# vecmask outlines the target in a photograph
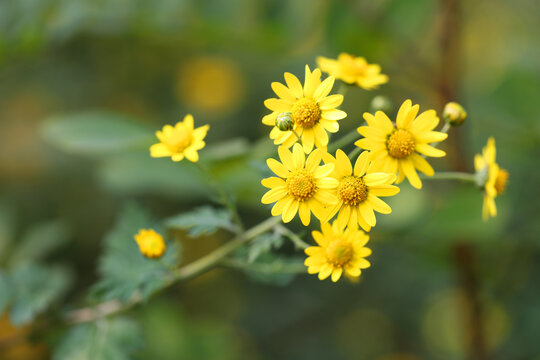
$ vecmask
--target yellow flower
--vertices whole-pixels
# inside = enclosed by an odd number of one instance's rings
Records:
[[[265,100],[264,105],[273,112],[263,117],[262,123],[273,127],[270,133],[270,137],[276,145],[282,145],[289,148],[298,140],[294,132],[300,136],[305,153],[310,153],[315,145],[318,148],[327,146],[329,140],[327,132],[335,133],[340,129],[337,121],[346,117],[346,112],[336,109],[343,101],[343,96],[338,94],[328,96],[334,84],[334,77],[329,77],[321,82],[321,70],[315,69],[312,73],[306,64],[305,73],[305,81],[303,86],[295,75],[286,72],[284,76],[287,86],[275,81],[271,85],[273,90],[279,98],[272,98]],[[283,113],[290,113],[294,122],[293,131],[282,131],[275,125],[276,117]]]
[[[422,155],[433,157],[444,157],[446,153],[429,145],[429,143],[442,141],[447,138],[447,134],[433,130],[440,122],[434,110],[429,110],[422,113],[417,117],[419,105],[412,106],[411,100],[406,100],[401,106],[397,115],[396,127],[384,112],[379,111],[374,114],[364,113],[364,118],[369,126],[360,126],[357,131],[365,137],[354,144],[359,147],[371,151],[372,164],[373,170],[388,173],[398,174],[397,183],[401,182],[406,176],[412,186],[419,189],[423,186],[417,173],[416,169],[431,177],[435,171]]]
[[[510,174],[505,170],[500,168],[496,161],[496,152],[495,141],[493,137],[489,137],[487,144],[483,149],[482,154],[476,154],[474,161],[475,169],[478,176],[484,179],[484,183],[483,187],[484,193],[484,199],[483,203],[482,216],[484,220],[488,220],[490,216],[495,217],[497,213],[495,198],[504,192]]]
[[[344,272],[347,276],[356,278],[360,276],[362,269],[369,268],[371,264],[365,258],[372,253],[370,249],[365,247],[370,237],[357,228],[341,228],[335,221],[332,225],[325,223],[321,224],[321,232],[313,230],[312,235],[318,246],[309,247],[304,251],[308,256],[304,263],[308,268],[308,274],[318,274],[319,279],[323,280],[330,276],[333,282],[337,282]]]
[[[184,157],[193,162],[197,162],[199,159],[198,150],[202,149],[205,145],[204,139],[210,126],[207,125],[194,129],[194,123],[193,116],[189,114],[185,116],[184,121],[178,123],[173,127],[170,125],[165,125],[161,131],[157,131],[156,135],[161,142],[150,146],[151,157],[171,157],[173,161],[182,161]]]
[[[278,150],[281,163],[272,158],[267,160],[268,167],[279,177],[272,177],[261,180],[262,185],[271,189],[262,198],[262,204],[268,204],[276,202],[271,211],[273,216],[282,215],[283,222],[287,223],[291,221],[298,212],[303,225],[309,225],[312,212],[321,221],[325,215],[325,206],[336,204],[337,199],[332,190],[338,186],[338,180],[327,176],[335,169],[333,164],[320,165],[324,149],[315,149],[306,160],[301,144],[295,144],[292,152],[282,145]]]
[[[320,69],[328,74],[349,84],[355,84],[367,90],[370,90],[376,88],[380,85],[388,82],[388,76],[380,73],[382,68],[376,64],[369,64],[364,57],[358,57],[345,53],[341,53],[336,60],[323,57],[317,57],[317,63]]]
[[[335,206],[331,206],[328,219],[332,218],[338,212],[336,220],[339,226],[343,228],[347,225],[351,228],[355,228],[359,225],[366,231],[370,231],[371,227],[375,226],[376,222],[374,211],[386,214],[392,213],[391,207],[378,197],[395,195],[401,190],[396,186],[391,185],[396,179],[395,174],[391,174],[379,172],[374,172],[371,165],[369,152],[365,151],[358,157],[353,170],[351,162],[347,156],[342,150],[337,150],[335,159],[329,154],[325,155],[324,159],[326,163],[334,163],[335,167],[333,172],[329,176],[336,178],[339,182],[336,192],[339,201]]]
[[[139,247],[140,252],[145,256],[149,258],[160,258],[164,253],[166,249],[166,245],[162,236],[158,233],[152,229],[140,229],[138,233],[134,237]]]

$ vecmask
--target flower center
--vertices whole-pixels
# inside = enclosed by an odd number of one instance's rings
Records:
[[[303,201],[312,197],[317,189],[313,175],[306,170],[302,169],[294,173],[288,178],[286,182],[288,191],[290,195],[299,201]]]
[[[415,148],[415,143],[414,139],[412,135],[408,130],[402,129],[398,129],[390,135],[387,141],[387,148],[390,155],[395,158],[404,158],[410,155],[414,152]]]
[[[497,193],[498,194],[502,194],[505,190],[509,176],[509,172],[503,169],[500,169],[497,174],[497,175],[494,186]]]
[[[344,72],[349,75],[353,75],[359,77],[365,76],[366,71],[368,66],[366,65],[368,64],[360,65],[355,62],[355,57],[351,58],[344,59],[342,64]]]
[[[302,98],[297,100],[292,109],[292,115],[295,123],[305,128],[310,128],[314,126],[319,120],[321,115],[321,111],[319,107],[316,102],[311,99],[307,98]]]
[[[344,176],[340,182],[337,189],[338,197],[347,205],[352,205],[354,206],[366,200],[368,195],[368,189],[362,177],[348,176]]]
[[[192,144],[192,139],[193,141],[192,135],[190,131],[182,130],[176,130],[172,133],[166,141],[166,144],[172,152],[182,152],[188,147]]]
[[[335,239],[327,248],[327,258],[330,263],[335,266],[339,267],[343,267],[349,263],[353,256],[353,249],[350,243],[344,240],[340,239]]]

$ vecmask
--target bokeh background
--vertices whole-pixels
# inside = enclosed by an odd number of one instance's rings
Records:
[[[335,57],[344,50],[380,64],[391,81],[376,91],[349,89],[342,107],[347,113],[339,136],[357,128],[374,95],[386,95],[397,105],[409,97],[423,109],[441,110],[446,101],[458,100],[470,114],[465,125],[452,131],[444,148],[450,155],[433,161],[434,169],[472,171],[472,159],[490,136],[496,137],[498,162],[511,173],[507,192],[496,200],[500,215],[486,223],[481,221],[481,192],[465,183],[426,181],[421,192],[403,184],[401,193],[390,201],[395,213],[379,217],[379,225],[371,231],[372,264],[359,283],[320,281],[309,275],[254,277],[233,269],[218,269],[167,291],[129,313],[138,323],[143,345],[134,353],[136,359],[372,359],[381,360],[454,359],[540,359],[540,286],[540,198],[538,194],[540,146],[539,102],[540,96],[540,2],[532,0],[419,1],[211,0],[21,0],[0,2],[0,260],[1,268],[17,262],[17,243],[29,238],[55,237],[60,244],[42,260],[61,265],[72,283],[59,306],[82,304],[87,290],[97,280],[96,268],[104,237],[124,203],[135,200],[159,219],[209,203],[206,182],[192,165],[148,157],[155,130],[192,112],[198,124],[209,123],[208,148],[200,153],[210,159],[213,173],[237,196],[240,210],[249,225],[268,217],[270,209],[260,204],[265,159],[274,149],[260,120],[266,112],[262,102],[273,95],[269,83],[282,80],[285,70],[302,77],[305,64],[315,66],[316,55]],[[59,325],[14,327],[5,315],[0,319],[0,359],[48,359],[64,329]],[[185,264],[228,240],[228,234],[220,233],[196,239],[177,233]],[[90,118],[93,126],[65,127]],[[289,227],[301,231],[299,221]],[[287,245],[280,252],[293,253]]]

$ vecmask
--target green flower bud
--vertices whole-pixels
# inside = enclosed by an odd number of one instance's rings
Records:
[[[376,95],[372,100],[370,104],[370,111],[371,113],[375,113],[377,111],[381,111],[387,114],[392,112],[394,108],[394,104],[392,102],[388,97],[381,95]]]
[[[442,115],[446,122],[450,123],[453,126],[460,126],[465,120],[467,116],[467,113],[463,107],[459,104],[455,102],[448,102],[444,108]]]
[[[292,113],[290,112],[285,112],[278,114],[276,117],[275,123],[276,127],[282,131],[288,131],[292,130],[294,126],[294,122],[292,118]]]

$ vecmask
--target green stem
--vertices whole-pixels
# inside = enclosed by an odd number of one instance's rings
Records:
[[[357,155],[363,151],[364,150],[358,147],[355,147],[348,155],[348,156],[351,161],[351,162],[355,159]]]
[[[447,134],[449,130],[451,127],[450,123],[446,122],[442,129],[441,128],[440,132]],[[430,145],[433,147],[437,147],[438,146],[440,142],[437,142]]]
[[[358,140],[360,136],[356,129],[349,133],[332,143],[328,146],[328,151],[329,153],[333,153],[338,149]]]
[[[460,172],[438,172],[431,176],[427,176],[423,175],[422,174],[421,179],[426,180],[455,180],[466,181],[475,183],[476,182],[476,178],[475,174]]]
[[[237,236],[230,241],[199,259],[176,270],[173,275],[169,279],[164,287],[155,291],[152,296],[158,292],[173,285],[178,282],[187,280],[203,273],[218,265],[221,260],[252,239],[276,226],[281,221],[281,217],[271,217]],[[135,292],[131,299],[126,302],[122,302],[116,299],[104,302],[93,306],[75,310],[66,314],[66,319],[69,324],[74,324],[92,322],[130,309],[144,300],[139,292]]]
[[[211,173],[208,168],[207,168],[198,162],[194,164],[196,164],[199,169],[207,175],[210,181],[210,184],[219,195],[221,204],[226,207],[230,214],[237,228],[237,233],[242,233],[244,230],[244,226],[242,222],[235,204],[230,198],[218,181],[216,181]]]
[[[312,246],[302,240],[299,236],[281,224],[277,224],[275,228],[290,240],[292,241],[296,248],[301,249],[305,249]]]

